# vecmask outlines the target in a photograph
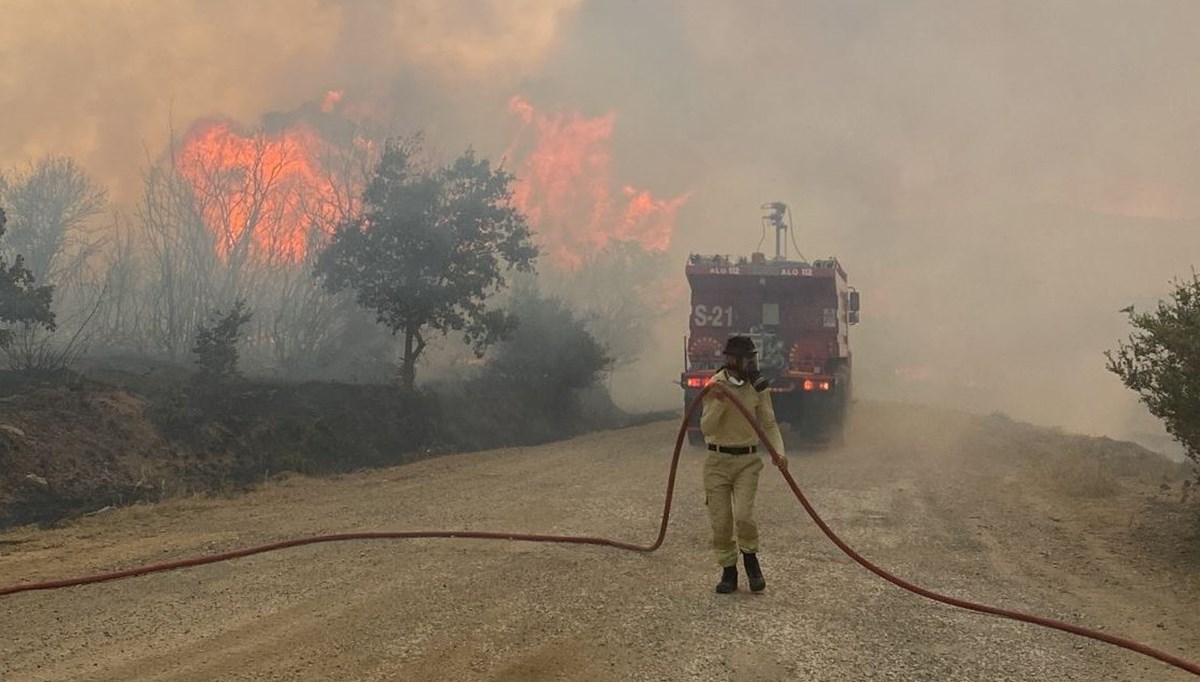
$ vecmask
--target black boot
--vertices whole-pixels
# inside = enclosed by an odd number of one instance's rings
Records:
[[[722,594],[734,593],[737,589],[738,575],[736,565],[724,567],[720,582],[716,585],[715,592]]]
[[[756,554],[743,552],[743,560],[748,578],[749,586],[752,592],[762,592],[765,588],[766,582],[761,570]]]

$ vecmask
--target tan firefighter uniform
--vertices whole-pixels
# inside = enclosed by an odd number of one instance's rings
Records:
[[[703,472],[707,508],[713,531],[712,545],[718,563],[723,567],[736,566],[738,552],[755,553],[758,549],[758,531],[754,516],[754,506],[760,472],[763,468],[763,451],[734,454],[713,450],[714,446],[727,449],[746,449],[759,446],[759,439],[752,426],[730,401],[717,399],[718,390],[714,389],[704,397],[700,425],[709,449]],[[759,392],[748,382],[735,379],[722,370],[713,375],[713,382],[722,382],[725,388],[735,395],[755,417],[777,453],[785,457],[783,442],[775,416],[769,390]]]

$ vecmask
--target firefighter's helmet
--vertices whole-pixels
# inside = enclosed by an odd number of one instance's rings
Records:
[[[723,352],[726,355],[741,357],[754,357],[758,352],[753,341],[749,336],[741,335],[735,335],[728,338]]]

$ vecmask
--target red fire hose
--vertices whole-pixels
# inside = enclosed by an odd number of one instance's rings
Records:
[[[658,536],[652,544],[645,546],[603,538],[473,531],[417,531],[345,533],[302,537],[214,554],[53,581],[22,583],[0,587],[0,596],[35,590],[46,590],[93,583],[206,564],[302,545],[350,540],[423,538],[468,538],[599,545],[640,552],[651,552],[662,546],[668,524],[678,462],[689,422],[705,395],[712,390],[720,390],[749,422],[769,451],[774,463],[778,466],[781,460],[754,417],[740,401],[716,382],[705,387],[689,405],[678,432],[669,473],[666,493]],[[809,502],[788,469],[780,469],[783,477],[805,510],[825,535],[844,553],[864,568],[894,585],[929,599],[960,608],[1051,628],[1121,647],[1153,658],[1200,677],[1200,665],[1129,639],[1060,621],[947,596],[921,587],[896,576],[877,566],[850,547],[828,526]]]

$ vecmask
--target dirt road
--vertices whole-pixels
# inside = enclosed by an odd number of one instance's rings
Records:
[[[1135,654],[1049,630],[951,609],[900,591],[860,569],[820,535],[770,466],[765,471],[758,504],[768,588],[764,594],[716,595],[699,476],[702,454],[690,449],[683,459],[673,518],[664,549],[647,556],[601,548],[458,540],[428,540],[316,545],[202,567],[84,587],[0,597],[0,679],[6,680],[833,680],[1190,680],[1194,677]],[[844,450],[792,454],[793,472],[826,520],[853,546],[887,569],[942,592],[1101,628],[1195,659],[1200,657],[1200,570],[1170,532],[1159,532],[1146,515],[1174,504],[1151,465],[1112,479],[1116,488],[1097,497],[1074,497],[1060,479],[1071,470],[1047,467],[1038,433],[984,418],[885,404],[859,407],[854,434]],[[322,480],[292,478],[235,499],[192,499],[117,510],[52,530],[22,529],[0,535],[0,584],[65,576],[187,556],[305,534],[358,530],[463,529],[599,535],[647,543],[656,531],[675,424],[663,422],[539,447],[450,456],[407,466]]]

